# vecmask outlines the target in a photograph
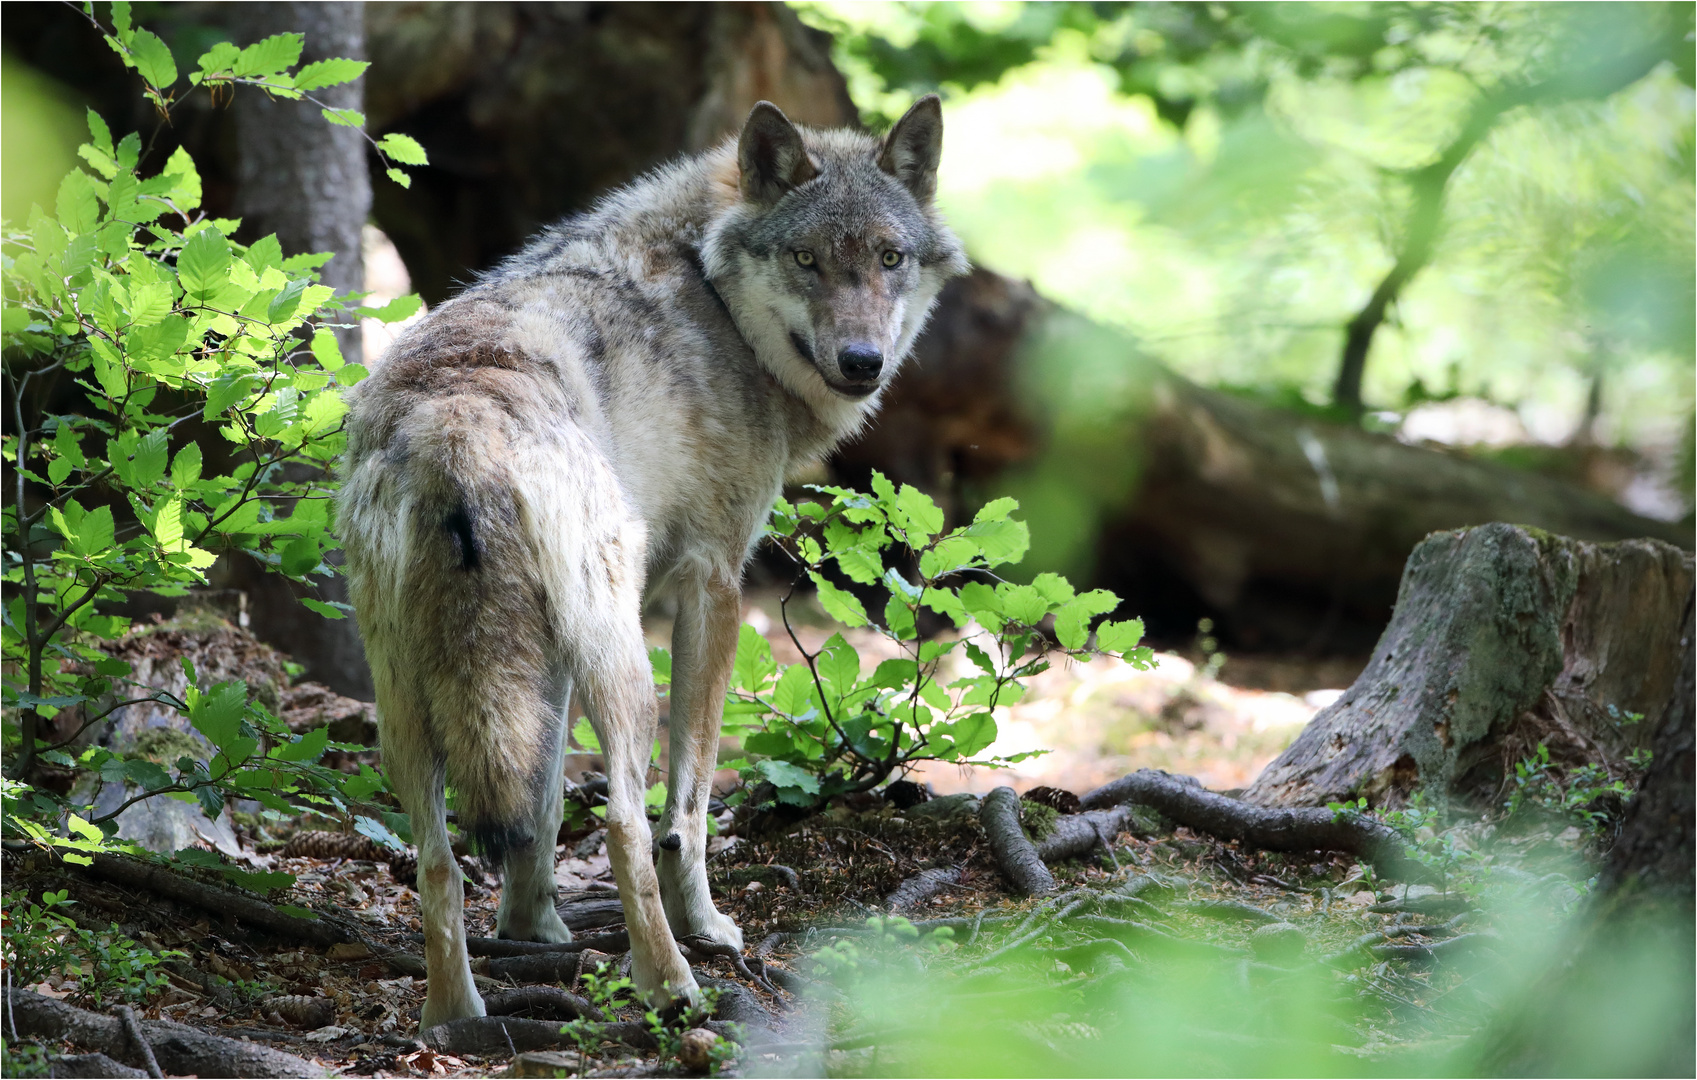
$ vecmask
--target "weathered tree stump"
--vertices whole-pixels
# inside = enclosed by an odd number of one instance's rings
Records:
[[[1556,761],[1620,763],[1635,749],[1648,749],[1668,713],[1689,645],[1680,643],[1693,592],[1693,556],[1654,539],[1596,545],[1512,525],[1496,524],[1430,536],[1408,559],[1395,612],[1366,669],[1344,696],[1317,716],[1289,748],[1258,777],[1244,798],[1264,804],[1313,805],[1364,795],[1375,804],[1398,805],[1420,786],[1477,802],[1495,797],[1511,764],[1544,742]]]

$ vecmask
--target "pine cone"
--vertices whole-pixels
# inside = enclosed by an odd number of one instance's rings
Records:
[[[366,836],[361,835],[308,830],[295,833],[283,848],[281,854],[287,858],[354,859],[381,862],[388,862],[391,856],[389,851]]]
[[[416,890],[418,864],[416,855],[411,853],[394,853],[388,859],[391,875],[395,881]]]
[[[883,790],[883,799],[898,809],[903,810],[931,800],[931,792],[925,787],[910,780],[897,780],[887,785]]]
[[[1022,798],[1054,809],[1062,814],[1075,814],[1081,811],[1080,797],[1069,791],[1040,785],[1025,792]]]

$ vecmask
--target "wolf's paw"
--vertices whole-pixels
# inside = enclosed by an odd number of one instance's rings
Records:
[[[498,913],[497,924],[497,937],[505,939],[552,943],[565,943],[574,940],[571,931],[562,921],[556,909],[550,906],[522,917],[517,913],[503,911]]]
[[[467,979],[467,986],[439,993],[433,979],[430,985],[422,1011],[420,1026],[420,1034],[438,1025],[461,1019],[486,1016],[484,1001]]]
[[[691,913],[686,927],[674,929],[674,934],[681,939],[689,936],[701,937],[738,950],[743,947],[743,933],[734,921],[714,908],[709,908],[705,913]]]
[[[653,971],[644,971],[645,965],[633,965],[632,980],[638,996],[652,1008],[662,1009],[680,1000],[686,1000],[691,1004],[701,1004],[701,992],[690,969],[676,949],[672,947],[670,962],[661,962]]]

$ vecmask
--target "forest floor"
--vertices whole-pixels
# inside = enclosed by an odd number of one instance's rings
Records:
[[[709,871],[717,904],[743,928],[748,964],[697,956],[698,977],[719,992],[719,1018],[742,1022],[741,1050],[721,1067],[748,1075],[1266,1073],[1365,1074],[1439,1067],[1544,961],[1523,943],[1550,941],[1593,875],[1599,834],[1546,806],[1513,817],[1415,813],[1403,818],[1437,884],[1395,885],[1344,854],[1271,854],[1195,832],[1142,810],[1086,857],[1051,864],[1058,890],[1042,900],[1015,895],[987,843],[976,794],[1001,784],[1082,790],[1144,766],[1194,775],[1217,791],[1242,787],[1360,667],[1346,662],[1191,659],[1168,653],[1147,673],[1103,663],[1054,667],[1002,718],[1002,749],[1055,748],[1017,772],[926,772],[935,797],[904,809],[870,797],[797,822],[755,818],[710,839]],[[296,875],[294,886],[270,897],[354,929],[357,940],[324,948],[274,936],[229,916],[8,850],[5,871],[8,894],[69,890],[68,913],[87,930],[115,930],[157,956],[174,949],[165,984],[135,1011],[296,1054],[336,1076],[688,1075],[675,1058],[677,1030],[632,1040],[645,1011],[616,996],[562,1053],[460,1052],[417,1042],[424,980],[398,971],[389,953],[419,954],[420,908],[405,865],[356,836],[337,855],[306,834],[334,821],[242,819],[239,862]],[[563,916],[579,937],[616,932],[622,922],[602,834],[591,825],[561,834],[557,870]],[[465,856],[467,936],[493,938],[500,879]],[[47,996],[104,1012],[86,964],[27,987]],[[617,970],[623,955],[583,950],[552,984],[594,999],[597,965]],[[1022,801],[1024,827],[1036,839],[1055,825],[1056,810]],[[528,982],[477,975],[484,996]],[[10,1039],[7,1076],[29,1071]],[[881,638],[853,642],[871,664]],[[791,644],[772,633],[779,661]]]

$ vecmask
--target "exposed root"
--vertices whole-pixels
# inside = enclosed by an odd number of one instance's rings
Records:
[[[961,880],[961,870],[957,867],[925,870],[903,881],[886,899],[886,905],[892,913],[908,910]]]
[[[1092,790],[1080,799],[1085,809],[1099,809],[1126,803],[1144,804],[1183,826],[1266,850],[1281,851],[1331,850],[1352,854],[1370,863],[1385,877],[1400,880],[1428,880],[1433,872],[1410,857],[1405,844],[1394,829],[1364,817],[1312,808],[1272,808],[1257,806],[1205,790],[1192,778],[1175,776],[1158,770],[1144,769]]]
[[[240,1077],[323,1077],[323,1068],[297,1056],[247,1042],[213,1035],[170,1021],[136,1020],[141,1043],[127,1031],[124,1020],[84,1010],[30,991],[12,988],[7,991],[8,1025],[22,1036],[65,1042],[110,1056],[121,1062],[138,1064],[147,1061],[139,1046],[145,1045],[154,1053],[151,1068],[177,1075]]]
[[[1019,892],[1032,896],[1048,895],[1056,889],[1056,882],[1038,851],[1020,826],[1020,799],[1011,787],[1002,786],[997,788],[984,798],[980,810],[980,821],[986,834],[991,851],[1003,873]]]

